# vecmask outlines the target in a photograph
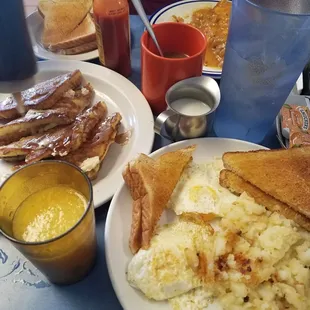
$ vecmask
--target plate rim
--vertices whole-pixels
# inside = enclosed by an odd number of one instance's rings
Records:
[[[221,0],[181,0],[162,7],[156,11],[149,17],[149,21],[151,25],[156,24],[157,20],[161,15],[170,10],[176,7],[181,6],[184,4],[191,3],[195,3],[199,2],[210,3],[218,2]],[[203,66],[203,70],[202,71],[203,75],[207,75],[215,79],[219,79],[221,78],[222,70],[217,70],[211,71],[204,68],[208,68],[207,66]]]
[[[129,99],[134,107],[133,114],[139,126],[135,141],[135,145],[128,151],[133,154],[144,153],[149,154],[151,151],[153,146],[155,135],[153,128],[154,128],[154,118],[150,106],[140,90],[129,80],[120,74],[102,66],[86,62],[74,60],[69,61],[63,60],[46,60],[37,62],[38,68],[38,72],[69,71],[76,69],[80,69],[83,74],[89,75],[104,82],[108,80],[109,84],[111,79],[115,79],[122,82],[115,85],[118,90],[122,87],[121,91],[129,98],[133,98],[134,99]],[[102,206],[111,199],[116,192],[119,186],[123,181],[121,173],[117,176],[113,175],[113,169],[109,173],[117,180],[112,182],[109,186],[105,188],[104,197],[96,199],[96,189],[99,184],[93,184],[94,196],[94,207],[97,208]],[[123,167],[116,167],[117,170],[123,169]],[[130,96],[129,92],[133,92]]]
[[[112,286],[117,297],[119,302],[124,310],[133,310],[126,307],[124,300],[125,298],[123,297],[115,280],[113,276],[112,267],[111,247],[110,245],[112,241],[110,241],[109,234],[110,227],[112,226],[112,213],[116,207],[118,198],[121,192],[125,187],[124,180],[116,192],[112,199],[107,215],[105,225],[104,237],[105,251],[105,258],[107,266],[108,272]],[[246,141],[242,140],[226,138],[210,137],[203,137],[205,138],[200,138],[185,140],[177,142],[164,146],[148,155],[153,158],[166,153],[165,151],[169,151],[169,148],[176,146],[185,147],[191,144],[195,144],[204,143],[203,141],[214,140],[222,141],[222,143],[229,142],[236,142],[240,144],[248,145],[254,149],[252,150],[260,150],[258,149],[266,150],[270,149],[261,145]]]
[[[51,52],[47,50],[45,51],[49,54],[44,56],[39,50],[38,53],[34,47],[38,45],[37,44],[33,30],[33,28],[31,24],[32,20],[34,21],[38,18],[39,18],[43,19],[38,11],[38,9],[36,9],[36,10],[26,16],[26,21],[31,41],[31,43],[35,56],[41,59],[46,60],[69,60],[84,61],[91,60],[95,59],[99,57],[99,53],[97,49],[84,53],[73,55],[63,55]]]

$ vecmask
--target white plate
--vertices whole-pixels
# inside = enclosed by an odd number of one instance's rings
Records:
[[[84,61],[94,59],[98,57],[98,49],[92,51],[75,55],[63,55],[51,52],[44,48],[41,42],[41,37],[43,29],[43,23],[44,21],[41,15],[36,11],[26,17],[29,32],[31,39],[34,52],[36,56],[43,59],[54,60],[80,60]]]
[[[95,91],[95,96],[93,103],[103,100],[107,104],[108,110],[108,114],[119,111],[122,116],[122,123],[120,133],[132,129],[132,134],[128,144],[121,146],[115,143],[110,148],[97,178],[93,183],[95,207],[98,207],[112,198],[112,197],[122,182],[122,171],[126,163],[139,153],[149,153],[152,148],[154,136],[153,126],[154,126],[152,113],[147,101],[139,90],[128,80],[119,74],[102,66],[78,61],[60,61],[44,61],[38,62],[38,72],[35,78],[37,83],[68,72],[76,69],[80,69],[86,81],[90,82]],[[12,166],[4,161],[0,160],[0,177],[12,172],[11,169]],[[5,99],[7,95],[0,93],[0,100]]]
[[[130,233],[132,205],[132,200],[129,192],[124,184],[123,184],[113,197],[108,213],[105,229],[105,246],[106,258],[109,274],[116,294],[124,310],[135,310],[139,309],[156,310],[167,310],[171,309],[166,302],[153,302],[144,297],[139,291],[134,289],[128,284],[125,273],[129,262],[132,256],[128,246],[128,242]],[[259,145],[243,141],[231,139],[211,138],[196,139],[183,141],[166,146],[151,154],[151,157],[156,158],[165,153],[194,144],[196,144],[197,148],[193,156],[194,163],[205,162],[219,156],[228,151],[245,151],[261,149],[266,149]]]
[[[160,23],[165,22],[170,22],[174,20],[172,15],[183,17],[186,22],[190,22],[191,16],[194,11],[208,6],[212,7],[216,5],[219,0],[209,0],[205,1],[193,0],[186,0],[182,1],[179,1],[164,7],[155,13],[150,17],[150,21],[151,25]],[[222,71],[221,69],[203,66],[203,74],[212,77],[216,79],[220,79]]]

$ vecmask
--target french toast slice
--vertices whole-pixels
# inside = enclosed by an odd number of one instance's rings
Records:
[[[54,105],[52,109],[42,110],[29,110],[26,115],[10,122],[4,125],[0,126],[0,145],[6,145],[27,136],[45,132],[53,128],[58,126],[72,123],[77,115],[90,105],[94,92],[91,85],[87,84],[86,86],[75,91],[69,91]]]
[[[58,156],[62,157],[77,149],[88,139],[90,134],[99,121],[106,115],[107,108],[104,102],[98,102],[97,104],[78,115],[73,123],[69,125],[66,125],[55,128],[43,134],[39,134],[24,138],[18,141],[5,146],[0,146],[0,158],[4,159],[7,157],[12,161],[12,157],[25,158],[25,163],[30,163],[38,161],[45,158],[54,157]]]
[[[21,115],[17,108],[17,104],[13,97],[11,96],[10,96],[5,99],[1,101],[0,102],[0,120],[10,120],[15,119],[21,116]]]
[[[115,141],[115,140],[122,117],[119,113],[114,113],[101,121],[97,124],[90,135],[89,139],[78,149],[61,158],[61,159],[69,162],[74,164],[82,169],[86,173],[88,177],[92,180],[96,179],[99,171],[101,167],[103,161],[110,147]]]
[[[155,160],[142,153],[135,161],[128,163],[123,173],[123,177],[132,197],[133,201],[132,220],[129,246],[133,254],[137,252],[140,248],[146,249],[150,246],[150,242],[155,230],[157,224],[171,195],[185,168],[192,159],[192,154],[197,146],[191,146],[186,148],[164,154]]]
[[[299,148],[293,148],[285,150],[262,150],[246,152],[232,152],[224,153],[223,158],[224,167],[233,172],[265,193],[287,205],[297,212],[301,213],[310,218],[310,147],[301,147]]]
[[[224,169],[220,173],[219,181],[220,185],[226,188],[234,194],[238,196],[245,192],[250,196],[254,198],[255,202],[263,206],[267,209],[272,212],[277,212],[281,214],[287,218],[292,220],[308,231],[310,231],[310,220],[304,215],[298,212],[291,208],[287,205],[260,190],[260,189],[249,183],[234,173],[228,170]]]
[[[79,69],[75,71],[60,75],[49,80],[40,83],[31,88],[21,92],[21,96],[25,111],[27,111],[31,109],[40,110],[48,109],[54,106],[59,99],[70,89],[74,89],[81,85],[82,81],[82,75]],[[0,119],[14,119],[20,117],[21,115],[20,111],[18,110],[17,103],[11,96],[0,102]]]

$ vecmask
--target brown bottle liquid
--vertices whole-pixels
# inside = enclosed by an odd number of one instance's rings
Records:
[[[99,56],[101,64],[127,77],[131,74],[130,40],[129,13],[129,8],[127,0],[94,0],[93,6],[94,10],[94,18],[96,27],[97,45],[98,43]]]

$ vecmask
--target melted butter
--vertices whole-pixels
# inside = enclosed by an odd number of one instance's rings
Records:
[[[122,145],[122,146],[128,144],[129,141],[131,137],[132,133],[132,132],[133,131],[129,130],[123,133],[118,134],[115,138],[115,143]]]
[[[18,112],[20,115],[24,115],[25,113],[25,107],[23,103],[21,92],[16,92],[18,93],[13,93],[12,95],[17,105],[16,107]]]
[[[36,242],[48,240],[56,237],[66,232],[76,224],[83,214],[86,208],[87,204],[86,198],[81,194],[72,188],[65,186],[56,186],[41,190],[33,194],[24,200],[18,208],[14,216],[12,225],[13,227],[13,235],[16,239],[28,242]]]

